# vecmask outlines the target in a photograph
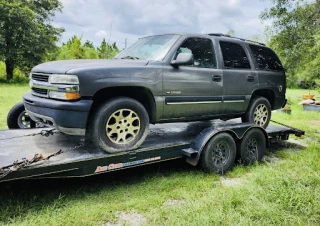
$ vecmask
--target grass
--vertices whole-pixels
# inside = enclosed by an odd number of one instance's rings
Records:
[[[130,225],[130,221],[123,219],[119,213],[129,213],[133,210],[146,220],[144,224],[153,225],[320,225],[320,157],[319,146],[320,122],[319,113],[302,111],[302,107],[297,105],[300,100],[296,98],[306,91],[300,90],[288,90],[288,96],[291,101],[293,111],[291,115],[277,113],[273,113],[273,119],[306,130],[307,134],[304,139],[309,145],[308,149],[297,146],[281,144],[268,149],[268,156],[279,160],[274,162],[267,161],[247,167],[238,166],[223,176],[202,173],[199,169],[187,165],[183,160],[179,160],[146,166],[80,179],[57,180],[59,179],[19,181],[0,184],[0,225],[102,225],[106,223]],[[10,107],[20,100],[23,93],[29,90],[27,86],[0,85],[1,94],[0,111],[0,127],[5,128],[4,118]],[[231,181],[236,178],[241,183],[228,186],[223,184],[222,179]],[[165,204],[171,200],[173,204]]]
[[[26,84],[1,84],[0,82],[0,129],[6,129],[7,127],[7,120],[6,122],[8,112],[9,112],[12,107],[19,102],[22,101],[22,97],[24,93],[28,92],[31,88]]]

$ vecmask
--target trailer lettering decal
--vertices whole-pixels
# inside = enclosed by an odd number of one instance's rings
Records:
[[[117,169],[130,166],[141,164],[149,162],[156,161],[161,159],[161,156],[159,156],[155,157],[141,160],[138,160],[130,162],[123,163],[119,163],[113,164],[115,163],[110,164],[107,166],[97,166],[95,173],[102,172],[106,171],[111,170]]]

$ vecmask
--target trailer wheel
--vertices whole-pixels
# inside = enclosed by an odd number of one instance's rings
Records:
[[[100,106],[93,116],[93,120],[90,125],[89,128],[91,139],[96,146],[109,153],[116,153],[130,150],[138,148],[144,141],[149,131],[149,116],[143,105],[134,99],[125,97],[118,97],[109,100]]]
[[[36,123],[29,117],[25,109],[23,102],[20,102],[18,103],[12,107],[7,116],[7,125],[9,129],[21,129],[34,128],[36,127]]]
[[[266,98],[262,97],[255,97],[251,102],[245,114],[242,118],[242,122],[251,122],[255,124],[264,128],[267,128],[271,118],[271,107],[270,103]]]
[[[235,141],[230,134],[223,132],[225,133],[220,133],[212,137],[208,142],[204,148],[203,152],[201,155],[201,166],[204,171],[210,173],[214,172],[219,174],[223,174],[233,166],[235,160],[236,154],[236,146]]]
[[[264,134],[261,130],[257,128],[253,128],[245,134],[245,135],[241,141],[240,146],[241,161],[244,165],[248,165],[252,164],[257,161],[261,161],[261,160],[264,155],[265,150],[266,146],[266,139]]]

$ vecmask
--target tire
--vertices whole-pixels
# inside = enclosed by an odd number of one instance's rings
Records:
[[[242,122],[250,122],[255,124],[264,128],[267,128],[271,118],[271,107],[270,103],[266,98],[262,97],[255,97],[251,102],[248,108],[246,113],[242,118]]]
[[[23,102],[19,102],[19,103],[13,106],[9,112],[7,116],[7,125],[9,129],[21,129],[34,128],[36,127],[36,123],[28,116],[24,106]]]
[[[219,174],[223,174],[233,167],[236,155],[236,146],[235,141],[231,135],[227,133],[223,132],[216,135],[211,138],[206,145],[201,155],[201,166],[204,171],[210,173],[214,172]]]
[[[262,130],[257,128],[253,128],[247,132],[241,141],[240,146],[241,163],[244,165],[250,165],[254,163],[254,162],[261,161],[261,160],[264,155],[266,147],[266,140],[265,135],[262,131]]]
[[[143,105],[139,102],[131,98],[123,97],[118,97],[109,100],[100,106],[94,114],[90,123],[89,130],[91,139],[96,146],[108,153],[115,153],[132,150],[137,148],[144,142],[149,130],[149,116]]]

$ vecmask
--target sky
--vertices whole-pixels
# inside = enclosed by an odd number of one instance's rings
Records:
[[[140,37],[157,34],[170,33],[226,33],[231,29],[235,31],[235,36],[245,38],[249,38],[263,33],[264,27],[258,15],[266,8],[270,6],[270,1],[264,0],[61,0],[64,7],[62,13],[57,13],[52,23],[58,27],[64,27],[66,31],[61,38],[61,42],[65,42],[74,35],[81,36],[84,41],[89,40],[93,42],[95,46],[99,46],[104,37],[108,43],[116,42],[117,46],[121,49],[125,47],[126,40],[128,46],[134,43]]]

